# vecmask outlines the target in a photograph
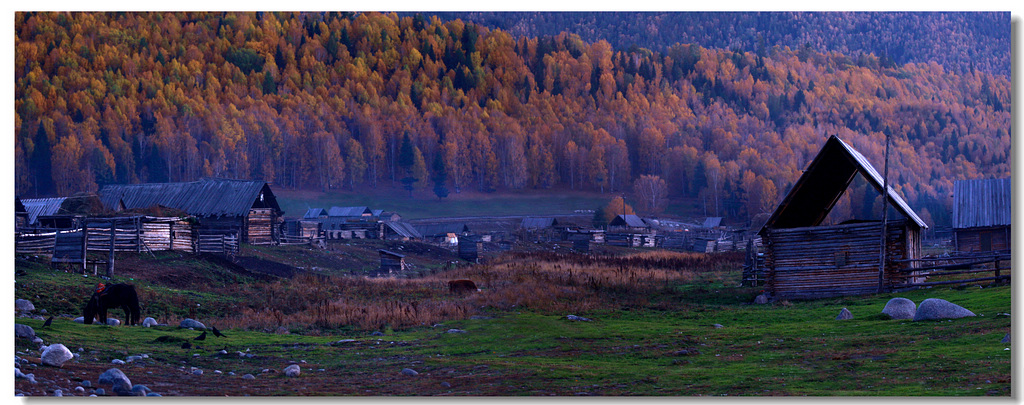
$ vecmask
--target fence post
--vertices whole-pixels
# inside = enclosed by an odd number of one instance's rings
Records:
[[[109,256],[107,266],[107,277],[113,277],[114,273],[115,250],[116,232],[116,219],[111,219],[110,226],[110,241]]]
[[[997,284],[1001,283],[1000,276],[1001,271],[1000,266],[1000,262],[1001,262],[998,256],[996,256],[994,260],[995,270],[995,283]]]
[[[82,262],[82,267],[83,275],[87,270],[88,234],[88,230],[86,222],[82,219],[81,233],[82,231],[82,252],[81,256]]]

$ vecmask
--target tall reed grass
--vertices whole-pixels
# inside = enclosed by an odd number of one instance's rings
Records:
[[[282,326],[310,332],[347,328],[374,330],[430,325],[454,319],[463,319],[488,308],[500,309],[525,308],[545,312],[581,312],[613,306],[630,305],[646,300],[649,296],[678,284],[692,282],[698,274],[738,267],[737,257],[717,255],[656,251],[624,256],[596,256],[566,253],[508,253],[484,265],[466,266],[418,279],[374,278],[334,276],[300,275],[292,279],[240,287],[240,293],[250,297],[249,306],[235,315],[218,320],[218,324],[228,328],[273,330]],[[464,295],[449,293],[446,282],[454,279],[471,279],[480,287],[481,291]]]

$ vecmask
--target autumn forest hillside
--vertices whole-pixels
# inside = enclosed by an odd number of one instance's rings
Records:
[[[447,192],[540,189],[633,193],[639,183],[664,183],[668,198],[707,200],[712,214],[749,219],[772,209],[829,135],[838,135],[875,162],[881,162],[886,134],[892,138],[891,181],[929,223],[948,223],[953,180],[1010,176],[1010,89],[1008,77],[975,69],[948,69],[933,61],[898,64],[871,54],[848,55],[805,47],[772,46],[742,51],[678,44],[662,48],[616,48],[604,40],[586,42],[574,33],[529,37],[462,21],[428,16],[369,13],[15,13],[15,189],[20,196],[68,195],[113,183],[186,181],[208,176],[266,180],[281,188],[322,190],[406,186],[420,190],[423,198]],[[845,208],[853,215],[872,212],[850,196]],[[636,208],[655,213],[662,198]]]

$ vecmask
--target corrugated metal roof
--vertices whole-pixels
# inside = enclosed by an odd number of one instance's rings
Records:
[[[422,239],[423,235],[413,226],[407,222],[393,221],[385,222],[384,221],[384,225],[391,229],[397,234],[404,237],[409,238]]]
[[[450,233],[458,234],[469,233],[470,231],[467,225],[462,223],[445,223],[441,224],[437,224],[415,225],[415,227],[423,237],[435,237],[444,236]]]
[[[723,217],[706,217],[704,222],[702,226],[704,227],[702,228],[713,228],[721,226],[721,224]]]
[[[817,226],[821,224],[859,172],[881,195],[883,188],[883,178],[862,154],[834,135],[829,138],[784,199],[776,209],[760,231],[762,235],[768,228],[788,228]],[[890,186],[885,194],[893,208],[921,228],[929,227]]]
[[[609,226],[623,226],[623,225],[631,227],[647,227],[648,225],[645,221],[636,215],[632,214],[628,214],[624,215],[619,215],[610,222]]]
[[[48,216],[60,214],[60,208],[66,199],[66,197],[57,197],[55,198],[27,199],[21,200],[21,201],[28,213],[29,219],[29,224],[36,224],[38,216]]]
[[[239,180],[206,178],[193,182],[132,184],[128,185],[108,185],[99,191],[104,206],[116,210],[121,202],[125,209],[146,208],[156,205],[184,210],[191,215],[203,217],[230,216],[245,216],[253,206],[262,206],[281,211],[273,194],[266,182]]]
[[[521,223],[521,227],[525,229],[537,229],[553,227],[558,225],[557,219],[550,217],[543,218],[541,217],[529,217],[523,219]]]
[[[322,215],[327,216],[327,211],[321,208],[311,208],[304,214],[303,219],[317,219]]]
[[[370,215],[373,213],[365,206],[361,206],[357,207],[331,207],[328,211],[328,216],[333,217],[359,217],[365,215]]]
[[[953,228],[960,229],[1011,225],[1011,185],[1010,178],[996,179],[963,180],[954,182]]]

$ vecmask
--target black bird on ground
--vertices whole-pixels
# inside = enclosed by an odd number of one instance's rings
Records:
[[[225,337],[227,336],[223,334],[215,327],[211,326],[211,329],[213,333],[216,337]]]
[[[206,336],[206,332],[205,330],[202,334],[195,338],[193,339],[196,340],[205,340]]]
[[[43,325],[43,327],[47,327],[50,326],[54,317],[52,316],[50,316],[50,317],[46,319]]]
[[[188,342],[184,342],[183,344],[182,342],[181,348],[185,349],[189,349],[193,346]]]

